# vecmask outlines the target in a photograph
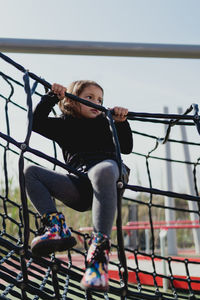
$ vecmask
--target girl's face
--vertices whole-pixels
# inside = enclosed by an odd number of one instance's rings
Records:
[[[103,101],[103,94],[102,90],[98,87],[94,85],[89,85],[83,90],[79,96],[79,97],[91,102],[95,104],[102,105]],[[81,103],[80,104],[80,110],[79,112],[82,117],[89,118],[95,118],[102,113],[100,111],[96,109],[85,105]]]

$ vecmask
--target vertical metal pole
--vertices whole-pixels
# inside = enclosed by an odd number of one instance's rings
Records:
[[[138,208],[137,204],[134,203],[134,204],[129,205],[128,219],[130,221],[128,222],[133,221],[138,221]],[[138,235],[138,231],[134,230],[131,230],[130,233],[128,241],[129,239],[129,247],[133,249],[135,249],[137,246]]]
[[[160,237],[160,242],[161,256],[164,257],[168,254],[165,251],[166,244],[165,240],[166,242],[167,231],[165,230],[161,230],[159,235]],[[163,278],[163,288],[164,292],[166,292],[168,288],[168,280],[167,278]],[[166,261],[164,259],[162,260],[163,274],[165,276],[167,276],[167,274]]]
[[[167,237],[168,253],[170,255],[177,255],[177,247],[176,230],[174,229],[169,229],[167,233]],[[166,160],[167,176],[167,182],[168,190],[171,191],[173,190],[172,176],[172,172],[171,163],[167,161]],[[165,209],[165,217],[166,221],[170,226],[170,222],[175,220],[175,211],[171,209]],[[174,199],[170,197],[165,197],[165,205],[171,207],[175,207]],[[170,143],[167,142],[165,146],[166,152],[166,158],[170,159],[171,157],[171,152]],[[164,113],[167,114],[168,114],[168,107],[164,107]],[[167,126],[168,125],[164,126],[167,127]]]
[[[195,190],[193,178],[193,174],[191,166],[192,165],[186,164],[186,167],[188,179],[189,188],[191,195],[196,195]],[[196,254],[199,254],[200,252],[200,229],[198,228],[194,228],[192,229],[194,241]],[[185,144],[183,145],[184,149],[185,161],[190,161],[190,157],[189,148],[187,144]],[[194,210],[198,211],[198,206],[196,202],[192,201],[188,201],[188,205],[190,210]],[[186,131],[185,126],[180,126],[181,130],[182,138],[184,141],[187,141],[187,135]],[[199,217],[198,215],[194,213],[190,213],[190,219],[193,221],[199,221]],[[178,113],[182,115],[183,111],[181,107],[178,108]]]
[[[148,255],[150,252],[150,230],[149,229],[145,229],[145,250]]]

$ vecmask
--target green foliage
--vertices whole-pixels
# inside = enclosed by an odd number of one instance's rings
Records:
[[[12,179],[9,182],[9,187],[8,200],[6,200],[6,205],[3,205],[5,201],[0,199],[0,206],[2,214],[7,216],[5,220],[0,226],[0,230],[1,234],[7,234],[18,240],[23,239],[23,223],[20,191],[18,187],[12,188]],[[139,193],[136,200],[141,202],[141,205],[135,204],[137,211],[137,216],[135,220],[130,220],[130,205],[134,205],[132,201],[122,200],[122,225],[126,225],[130,221],[149,221],[150,213],[151,215],[152,221],[160,221],[165,220],[165,210],[162,206],[164,205],[164,197],[154,195],[151,199],[145,193]],[[87,232],[91,233],[92,227],[92,216],[91,211],[82,212],[78,212],[63,205],[60,201],[56,201],[58,211],[62,211],[65,216],[67,225],[71,227],[75,230],[85,227],[90,227],[90,231],[86,230],[81,232],[85,233]],[[191,233],[191,229],[177,229],[177,242],[179,248],[186,248],[193,247],[193,236]],[[145,240],[144,234],[144,230],[137,230],[137,246],[140,249],[144,249]],[[32,231],[36,231],[36,224],[39,218],[35,218],[35,214],[29,214],[30,226]],[[189,219],[189,214],[186,212],[176,211],[176,219],[181,220]],[[175,199],[175,205],[178,207],[187,209],[188,205],[187,201],[179,199]],[[155,246],[159,249],[159,230],[154,230],[154,238]],[[111,237],[113,243],[117,243],[117,237],[116,230],[113,229]],[[28,206],[31,211],[36,212],[30,201],[28,199]],[[152,203],[162,207],[156,207],[152,206],[150,210],[148,204],[150,199]],[[1,187],[1,195],[5,195],[5,190]],[[82,248],[82,244],[79,240],[77,247]],[[30,240],[34,237],[34,233],[31,231]],[[123,233],[127,236],[126,232]]]

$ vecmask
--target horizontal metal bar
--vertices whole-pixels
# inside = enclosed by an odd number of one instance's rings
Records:
[[[169,44],[158,44],[136,43],[124,43],[112,42],[78,41],[54,40],[30,39],[1,38],[0,38],[0,52],[21,53],[60,54],[77,55],[85,55],[108,56],[140,57],[185,58],[200,59],[200,45]]]

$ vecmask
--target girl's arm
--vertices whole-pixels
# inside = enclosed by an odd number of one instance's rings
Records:
[[[124,154],[129,154],[132,152],[133,146],[133,138],[131,129],[129,124],[127,120],[123,121],[125,122],[115,122],[115,125],[117,132],[120,145],[121,151]]]
[[[36,107],[33,114],[33,131],[34,131],[48,138],[53,140],[58,141],[58,137],[61,129],[62,127],[62,119],[53,117],[49,117],[49,115],[52,109],[59,101],[58,97],[55,94],[51,93],[44,95],[41,99],[41,100]]]
[[[65,97],[66,87],[56,83],[55,82],[52,86],[51,91],[49,94],[43,96],[40,102],[37,106],[34,112],[33,119],[33,130],[38,133],[48,138],[58,142],[58,144],[61,139],[62,141],[63,124],[63,120],[60,118],[53,118],[49,117],[49,115],[52,109],[55,105],[56,104]]]
[[[127,120],[128,109],[121,107],[114,107],[113,110],[114,110],[114,114],[113,118],[115,121],[115,125],[117,132],[119,140],[121,151],[124,154],[129,154],[132,152],[133,146],[133,141],[132,132],[129,124]]]

